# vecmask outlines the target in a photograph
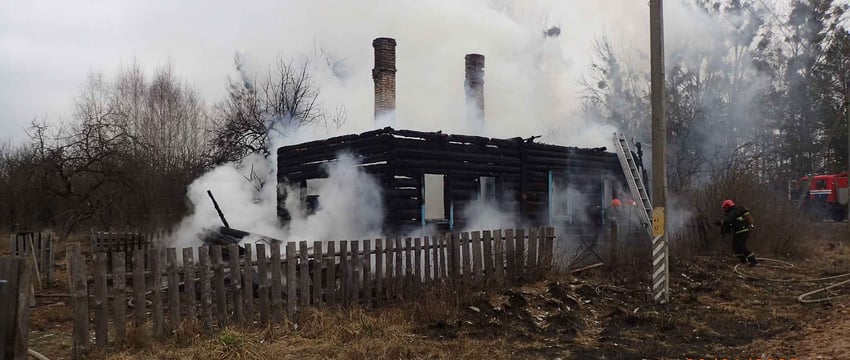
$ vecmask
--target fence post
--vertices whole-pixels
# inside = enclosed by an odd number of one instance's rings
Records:
[[[2,256],[0,260],[0,280],[4,281],[0,285],[0,305],[5,311],[0,312],[0,358],[14,360],[27,360],[30,308],[29,297],[32,284],[32,266],[26,258],[22,257]]]
[[[72,337],[72,359],[81,359],[87,350],[89,342],[89,324],[88,301],[88,293],[86,277],[85,261],[81,254],[79,243],[72,243],[67,245],[66,250],[69,267],[70,283],[72,299],[73,315],[74,323]]]

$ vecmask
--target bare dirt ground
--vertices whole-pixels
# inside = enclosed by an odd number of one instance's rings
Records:
[[[571,275],[554,276],[546,280],[496,293],[473,293],[461,298],[445,290],[380,310],[310,310],[294,323],[279,326],[229,329],[211,336],[192,336],[193,324],[186,324],[165,340],[153,340],[142,332],[134,334],[132,342],[123,348],[90,354],[90,359],[397,359],[402,358],[453,359],[457,358],[540,359],[626,359],[748,358],[850,359],[850,296],[823,303],[801,304],[796,296],[828,284],[792,283],[745,279],[733,272],[734,258],[721,256],[700,256],[687,261],[672,261],[671,302],[663,306],[652,303],[640,275],[646,269],[610,269],[603,267]],[[850,272],[850,240],[828,235],[811,242],[811,251],[803,258],[791,260],[796,266],[790,270],[763,266],[741,269],[753,277],[783,279],[821,277]],[[71,315],[65,298],[40,297],[31,319],[31,347],[53,359],[69,359]],[[850,294],[850,284],[833,290],[832,294]],[[62,283],[50,293],[68,292]]]

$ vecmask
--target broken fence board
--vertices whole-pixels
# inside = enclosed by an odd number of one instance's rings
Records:
[[[227,303],[225,282],[224,275],[224,265],[221,246],[216,245],[212,247],[212,263],[214,271],[214,280],[213,285],[215,289],[216,316],[219,326],[224,327],[228,324]]]
[[[252,247],[248,244],[244,248],[244,256],[241,267],[242,285],[242,297],[244,304],[244,312],[245,316],[243,321],[247,324],[252,324],[255,318],[254,299],[254,272],[252,263],[253,255]]]
[[[298,278],[299,286],[299,293],[300,293],[298,306],[305,307],[309,306],[311,297],[310,290],[309,263],[308,242],[306,241],[300,241],[299,244],[299,279]]]
[[[195,269],[194,253],[193,248],[182,248],[183,279],[184,287],[183,299],[182,301],[185,305],[187,319],[192,320],[196,320],[196,293],[195,280],[197,275]]]
[[[180,321],[180,317],[179,280],[177,268],[178,268],[176,247],[166,249],[167,271],[168,290],[167,288],[168,300],[169,320],[170,324],[169,326],[170,330],[176,330]]]
[[[313,270],[312,275],[312,302],[314,306],[320,306],[322,303],[322,270],[323,264],[322,241],[313,241],[313,259],[312,266]]]

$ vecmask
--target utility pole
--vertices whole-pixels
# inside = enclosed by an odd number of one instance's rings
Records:
[[[848,153],[847,162],[847,169],[850,173],[850,70],[845,75],[845,109],[847,120]],[[846,217],[847,215],[848,224],[850,224],[850,187],[848,187]]]
[[[667,180],[666,157],[666,138],[667,128],[664,102],[665,98],[665,69],[663,19],[663,0],[650,0],[650,39],[651,61],[651,117],[652,167],[653,177],[652,181],[653,197],[652,202],[654,206],[652,217],[653,236],[652,245],[652,273],[651,282],[653,301],[666,304],[669,300],[669,276],[668,245],[665,229]]]

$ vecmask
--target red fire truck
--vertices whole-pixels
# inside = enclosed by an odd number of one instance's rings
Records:
[[[848,187],[848,171],[843,173],[812,176],[811,182],[809,176],[803,177],[797,181],[792,182],[792,186],[793,200],[798,200],[802,195],[803,201],[803,209],[816,219],[831,219],[837,221],[845,220],[847,216],[847,203],[850,196],[850,190]],[[810,185],[806,195],[802,194],[803,189],[810,180]]]

